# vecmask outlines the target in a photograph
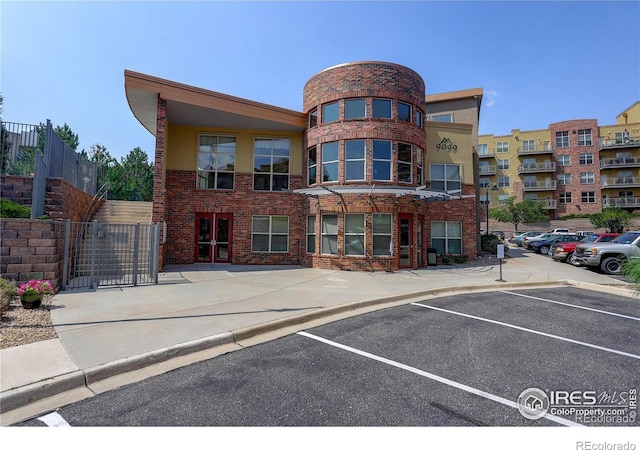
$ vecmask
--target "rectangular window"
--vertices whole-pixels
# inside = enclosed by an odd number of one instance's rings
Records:
[[[453,121],[453,115],[451,114],[445,114],[443,115],[438,115],[432,116],[432,121],[439,122],[452,123]]]
[[[230,190],[234,188],[234,182],[236,151],[236,138],[231,136],[200,135],[199,140],[198,165],[198,173],[197,188],[202,189],[221,189]]]
[[[322,105],[322,115],[321,117],[322,123],[334,122],[339,120],[339,102],[333,102]]]
[[[462,226],[461,222],[431,222],[431,247],[436,249],[438,254],[462,254]]]
[[[252,216],[252,252],[286,253],[288,250],[289,224],[289,218],[286,216]]]
[[[563,192],[559,193],[559,203],[562,204],[568,204],[572,203],[572,193],[570,192]]]
[[[254,190],[280,191],[289,189],[289,173],[290,151],[291,143],[289,139],[273,138],[256,138],[254,141]]]
[[[578,145],[581,146],[591,146],[592,144],[592,134],[591,129],[581,129],[583,130],[578,130]]]
[[[478,155],[480,156],[484,156],[489,154],[488,149],[488,144],[484,143],[485,144],[478,144],[477,151]]]
[[[510,169],[510,160],[508,159],[499,159],[498,162],[498,168],[501,169],[506,170]]]
[[[479,178],[479,187],[481,188],[485,188],[489,187],[490,183],[490,179],[488,178]]]
[[[317,183],[317,177],[316,179],[317,171],[317,155],[316,146],[308,148],[308,185],[312,185]]]
[[[390,252],[391,235],[392,227],[391,223],[392,221],[392,214],[373,214],[372,221],[373,219],[372,228],[373,250],[373,256],[389,256]]]
[[[338,142],[331,142],[322,144],[322,180],[325,182],[334,181],[338,181]]]
[[[365,218],[364,214],[345,214],[344,241],[344,249],[345,255],[358,255],[363,256],[365,252]]]
[[[406,103],[400,102],[398,102],[398,120],[401,121],[411,122],[412,113],[412,109],[411,105]]]
[[[565,148],[569,147],[569,132],[567,131],[562,131],[560,132],[556,132],[556,148]]]
[[[391,100],[385,99],[373,99],[372,103],[373,107],[372,116],[375,118],[387,118],[392,119],[392,105]]]
[[[501,187],[506,187],[510,186],[510,177],[506,176],[502,176],[498,178],[498,186]]]
[[[358,180],[365,180],[365,140],[347,140],[345,143],[345,180],[349,181]]]
[[[583,191],[581,194],[581,199],[582,203],[594,203],[596,202],[595,197],[595,192],[593,191]]]
[[[420,110],[416,110],[416,126],[422,128],[423,124],[423,114]]]
[[[557,179],[558,185],[571,185],[572,183],[572,179],[571,174],[559,174]]]
[[[337,215],[323,215],[321,225],[321,254],[337,254],[338,250],[337,251],[338,239],[337,241],[338,234]]]
[[[417,175],[416,173],[417,178],[416,183],[421,187],[424,183],[424,152],[421,148],[417,148],[416,155],[417,155],[417,159],[416,163]]]
[[[535,151],[535,141],[532,139],[528,140],[523,140],[522,142],[523,150],[526,151]]]
[[[580,165],[584,165],[593,164],[594,162],[593,154],[580,154],[579,157],[579,163]]]
[[[497,142],[497,146],[496,149],[497,153],[508,153],[509,151],[509,142],[507,141],[503,141],[505,142]]]
[[[314,108],[309,114],[309,128],[311,128],[317,126],[318,120],[318,113],[317,108]]]
[[[391,181],[391,157],[392,153],[391,146],[391,141],[387,141],[373,140],[373,180],[386,181]]]
[[[595,181],[594,172],[583,172],[581,173],[580,174],[580,183],[583,184],[593,184]]]
[[[362,98],[363,99],[351,99],[345,100],[345,119],[349,119],[364,118],[366,115],[366,100]]]
[[[316,218],[313,214],[307,217],[306,226],[306,252],[309,254],[314,254],[316,251]]]
[[[434,164],[430,164],[430,180],[432,189],[438,191],[442,191],[450,193],[460,192],[461,188],[461,169],[460,165],[448,164]]]
[[[398,173],[398,182],[412,183],[412,147],[410,144],[402,143],[398,143],[398,165],[397,169]]]
[[[566,166],[570,166],[570,155],[558,155],[556,156],[557,160],[557,165],[560,167]]]

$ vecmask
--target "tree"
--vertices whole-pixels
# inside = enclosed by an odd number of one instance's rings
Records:
[[[594,227],[599,228],[606,228],[608,232],[615,233],[622,233],[625,227],[629,227],[633,216],[631,214],[617,206],[607,207],[603,212],[591,215],[590,220]]]
[[[516,203],[516,198],[513,196],[507,199],[502,205],[496,208],[490,209],[489,214],[490,217],[500,222],[510,223],[514,225],[514,229],[517,231],[518,224],[523,223],[527,223],[544,222],[548,221],[548,216],[543,207],[542,203],[536,202],[528,198],[521,202]]]
[[[112,183],[110,172],[112,172],[113,167],[118,164],[117,160],[110,155],[106,147],[100,143],[96,143],[91,146],[88,155],[83,148],[81,155],[91,162],[96,163],[97,169],[97,183],[99,189],[106,183]]]

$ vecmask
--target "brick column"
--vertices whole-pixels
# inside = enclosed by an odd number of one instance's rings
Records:
[[[165,176],[165,145],[166,123],[166,100],[158,97],[156,137],[156,141],[154,165],[153,205],[153,223],[166,222],[166,199]],[[158,270],[162,271],[164,265],[165,253],[164,245],[162,243],[165,237],[162,233],[162,227],[161,230],[158,264]]]

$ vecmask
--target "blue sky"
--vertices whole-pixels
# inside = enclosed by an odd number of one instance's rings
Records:
[[[312,75],[328,67],[350,61],[379,60],[402,64],[418,72],[425,81],[428,94],[480,87],[485,90],[479,134],[508,134],[514,127],[524,130],[545,129],[550,123],[579,118],[595,118],[603,125],[615,123],[615,116],[640,99],[640,1],[506,2],[355,1],[172,2],[168,1],[38,2],[0,1],[1,29],[1,67],[0,90],[4,98],[2,117],[5,121],[36,124],[50,119],[54,125],[68,124],[80,137],[80,150],[100,142],[118,159],[139,146],[153,159],[155,140],[131,114],[124,92],[124,69],[128,69],[223,93],[301,111],[303,86]]]

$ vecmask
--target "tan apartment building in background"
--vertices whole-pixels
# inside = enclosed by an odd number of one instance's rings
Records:
[[[533,130],[513,129],[509,135],[478,135],[478,171],[481,204],[497,205],[512,196],[518,201],[528,198],[542,203],[551,220],[565,216],[597,213],[610,206],[617,206],[631,212],[640,209],[640,100],[616,116],[615,125],[599,125],[595,119],[574,119],[550,124],[547,129]]]

